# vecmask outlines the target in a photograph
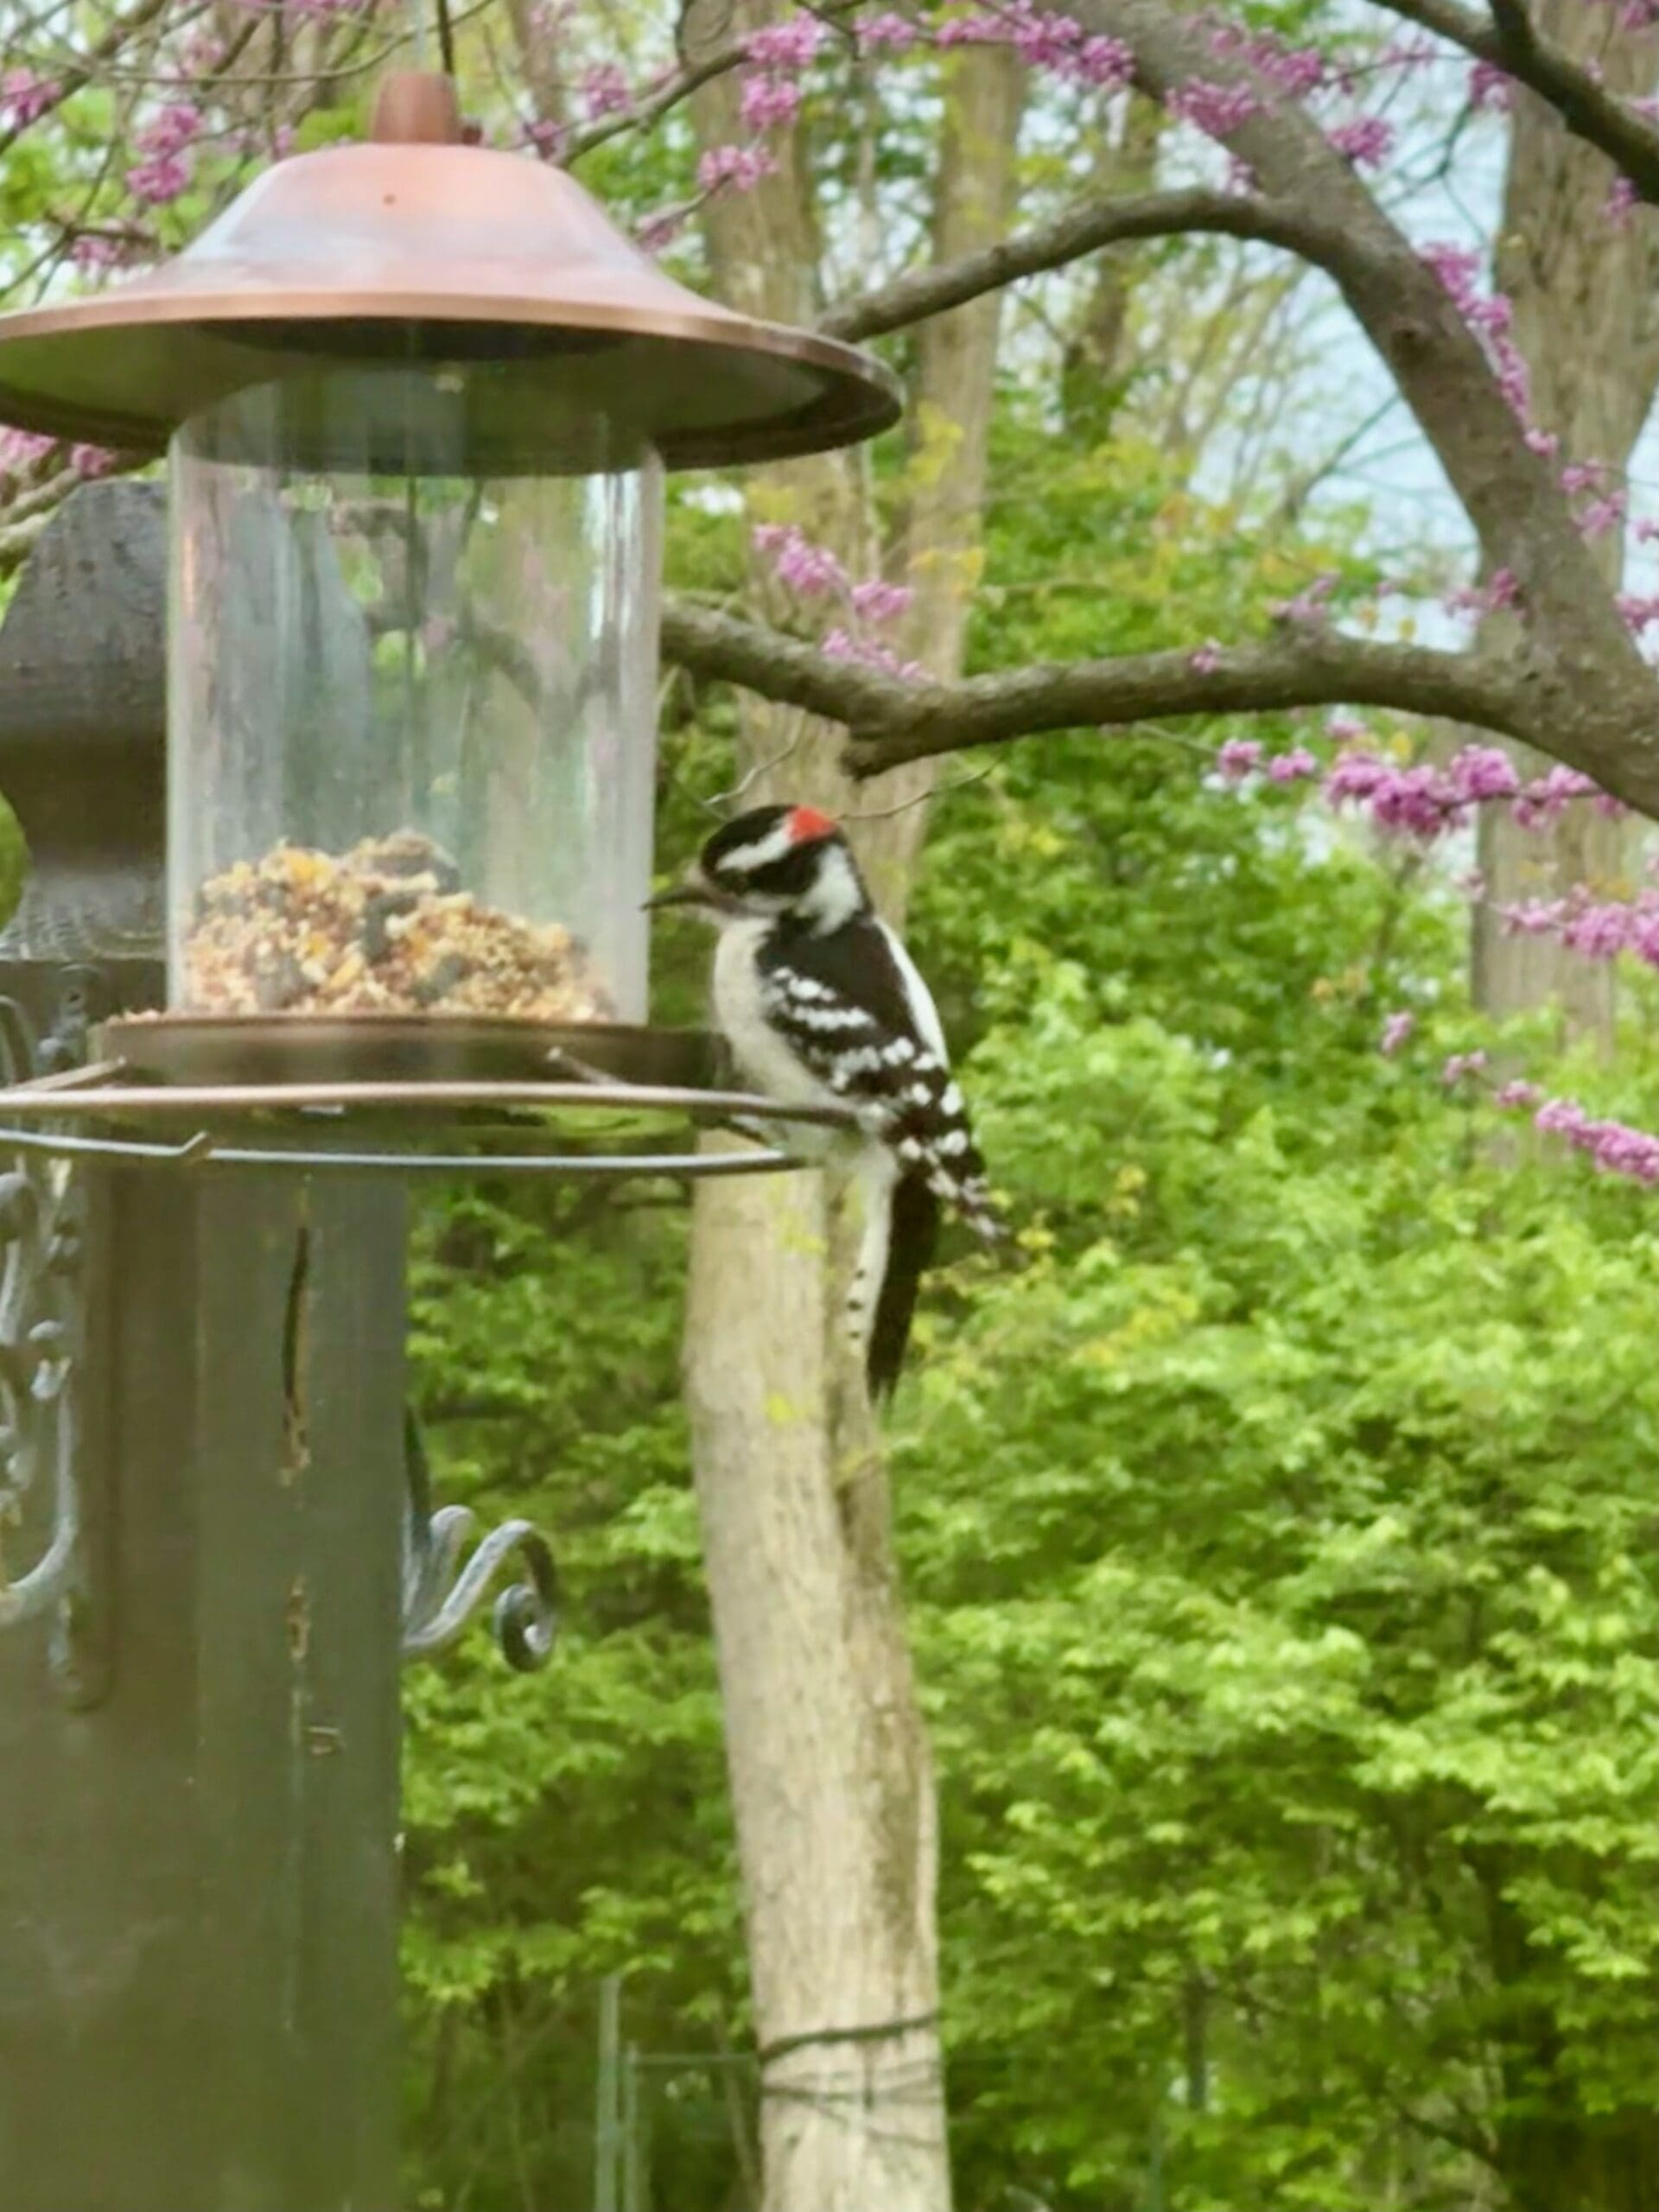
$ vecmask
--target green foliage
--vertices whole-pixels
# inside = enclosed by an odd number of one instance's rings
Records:
[[[895,1422],[895,1484],[913,1622],[939,1759],[944,1821],[943,1916],[957,2165],[963,2207],[979,2212],[1018,2183],[1058,2212],[1500,2204],[1519,2172],[1560,2176],[1555,2209],[1619,2204],[1615,2180],[1652,2145],[1657,1693],[1651,1469],[1659,1452],[1651,1199],[1598,1179],[1569,1154],[1493,1140],[1484,1112],[1442,1090],[1440,1052],[1471,1036],[1455,908],[1415,887],[1290,793],[1217,790],[1186,745],[1094,732],[1011,754],[994,780],[941,807],[917,902],[915,935],[954,1032],[1001,1185],[1022,1227],[1023,1264],[958,1258],[931,1298]],[[625,1967],[628,2031],[645,2048],[714,2050],[741,2038],[744,1976],[674,1345],[685,1220],[677,1207],[485,1195],[431,1224],[416,1350],[438,1417],[445,1494],[536,1514],[553,1532],[570,1583],[569,1627],[560,1659],[534,1682],[505,1681],[481,1651],[416,1692],[411,1774],[412,1975],[421,2170],[437,2202],[515,2202],[518,2158],[550,2201],[582,2201],[596,1980]],[[1150,644],[1262,620],[1331,548],[1288,561],[1160,484],[1152,456],[1107,448],[1050,467],[1042,491],[1001,498],[992,516],[996,594],[977,617],[979,665]],[[660,2102],[652,2168],[674,2212],[723,2207],[734,2160],[720,2102],[702,2082]],[[673,745],[664,845],[690,844],[722,749],[706,727]],[[697,583],[723,582],[737,541],[730,519],[689,510],[674,558]],[[1375,1046],[1384,1012],[1410,1001],[1432,1044],[1403,1065]],[[1030,487],[1036,435],[1005,413],[999,482]],[[699,955],[674,940],[666,999],[684,1019]],[[1618,1084],[1635,1096],[1654,1074],[1634,1038]]]

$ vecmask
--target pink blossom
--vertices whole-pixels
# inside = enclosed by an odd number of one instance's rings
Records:
[[[1512,79],[1493,63],[1478,60],[1469,71],[1468,87],[1470,105],[1476,111],[1510,112],[1513,104],[1514,86]]]
[[[843,628],[834,628],[823,637],[821,648],[826,658],[857,663],[872,667],[882,673],[910,681],[925,677],[928,671],[916,660],[903,660],[887,646],[871,639],[854,636]]]
[[[1473,249],[1442,242],[1427,244],[1419,250],[1419,257],[1436,276],[1460,308],[1465,309],[1477,296],[1477,283],[1481,265],[1480,255]]]
[[[855,585],[850,593],[851,606],[861,620],[878,625],[898,620],[908,612],[914,598],[913,588],[874,580]]]
[[[1271,758],[1267,764],[1267,774],[1271,781],[1286,784],[1303,779],[1319,773],[1320,765],[1316,756],[1304,747],[1296,747],[1287,753]]]
[[[905,16],[891,12],[885,12],[855,22],[855,35],[861,54],[885,50],[898,53],[907,52],[918,42],[920,34],[916,25]]]
[[[1326,734],[1338,742],[1344,743],[1364,739],[1370,734],[1367,727],[1358,717],[1345,710],[1338,709],[1328,717],[1325,725]]]
[[[1225,139],[1262,111],[1262,103],[1247,86],[1221,84],[1195,79],[1176,87],[1166,99],[1167,111],[1214,138]]]
[[[134,197],[148,204],[162,205],[178,198],[188,187],[193,173],[191,162],[181,155],[165,154],[150,156],[127,170],[125,181]]]
[[[133,145],[140,153],[164,156],[179,154],[200,137],[204,120],[197,109],[180,101],[163,105],[148,118],[134,136]]]
[[[1466,1053],[1451,1055],[1444,1063],[1441,1072],[1441,1082],[1448,1088],[1455,1087],[1470,1077],[1484,1071],[1487,1063],[1487,1055],[1484,1051],[1477,1050]]]
[[[797,525],[760,524],[752,532],[754,549],[767,556],[779,580],[801,597],[847,594],[849,583],[843,566],[832,552],[812,543]]]
[[[1535,1126],[1545,1134],[1557,1134],[1573,1137],[1588,1126],[1589,1118],[1581,1106],[1573,1102],[1560,1099],[1549,1099],[1540,1107],[1535,1116]]]
[[[776,169],[776,162],[765,149],[730,143],[708,149],[701,156],[696,174],[699,188],[706,194],[727,186],[738,192],[750,191]]]
[[[940,25],[934,35],[934,43],[942,49],[961,46],[1007,43],[1008,35],[1003,21],[997,16],[976,11],[967,16],[953,17]]]
[[[1567,948],[1592,961],[1611,961],[1624,950],[1629,940],[1630,910],[1621,905],[1586,903],[1574,908],[1560,929],[1560,940]]]
[[[1525,435],[1525,442],[1529,449],[1536,455],[1548,459],[1554,457],[1560,451],[1560,440],[1557,435],[1535,426],[1528,429]]]
[[[1599,788],[1592,779],[1556,763],[1541,777],[1523,787],[1514,805],[1514,817],[1520,826],[1528,829],[1558,819],[1568,804],[1576,799],[1596,797]]]
[[[1123,41],[1109,36],[1096,35],[1085,39],[1071,60],[1065,73],[1096,89],[1117,90],[1127,88],[1133,81],[1135,64],[1132,51]]]
[[[117,465],[118,456],[103,447],[90,443],[76,443],[69,450],[69,464],[82,479],[98,478],[111,473]]]
[[[1640,200],[1634,181],[1627,176],[1621,175],[1614,179],[1603,205],[1602,214],[1614,228],[1624,227]]]
[[[824,26],[811,14],[800,10],[779,22],[752,33],[743,42],[743,52],[752,63],[772,70],[798,72],[809,67],[817,56],[826,35]]]
[[[800,85],[785,78],[751,73],[743,78],[740,99],[741,120],[751,130],[760,131],[785,127],[795,122],[804,97]]]
[[[1365,803],[1396,772],[1393,765],[1366,751],[1357,749],[1341,753],[1327,775],[1324,795],[1333,805],[1350,800]]]
[[[60,98],[60,85],[27,67],[14,67],[0,74],[0,121],[17,130],[25,129],[50,110]]]
[[[0,428],[0,480],[22,473],[54,450],[58,442],[52,436],[13,428]]]
[[[1577,518],[1580,531],[1587,542],[1609,534],[1622,523],[1628,505],[1628,494],[1618,489],[1589,503],[1580,513]]]
[[[1614,1121],[1592,1119],[1577,1102],[1558,1098],[1545,1100],[1534,1114],[1534,1126],[1543,1133],[1560,1135],[1577,1149],[1586,1152],[1600,1172],[1626,1177],[1649,1185],[1659,1182],[1659,1135]]]
[[[1568,910],[1565,899],[1557,899],[1550,900],[1529,899],[1503,906],[1498,911],[1507,933],[1513,935],[1536,935],[1553,934],[1559,929]]]
[[[1562,491],[1570,497],[1585,491],[1598,488],[1608,473],[1606,465],[1599,461],[1591,461],[1581,462],[1570,462],[1562,467],[1558,480]]]
[[[600,63],[586,72],[580,83],[580,92],[587,117],[595,119],[609,115],[626,112],[632,104],[632,92],[627,76],[620,65],[613,62]]]
[[[1189,657],[1189,667],[1195,672],[1205,675],[1215,672],[1222,664],[1222,649],[1217,641],[1210,639],[1194,650]]]
[[[642,221],[634,233],[638,244],[643,251],[653,254],[659,253],[678,236],[687,219],[688,211],[683,208],[666,210]]]
[[[1378,1048],[1384,1057],[1395,1057],[1409,1039],[1415,1028],[1415,1016],[1409,1012],[1397,1011],[1389,1015],[1384,1023]]]
[[[82,233],[75,238],[70,247],[70,259],[77,268],[88,272],[110,269],[118,264],[125,256],[122,242],[113,238],[95,233]]]
[[[1511,760],[1499,747],[1473,745],[1462,747],[1447,766],[1447,779],[1453,794],[1463,802],[1475,804],[1514,797],[1519,787],[1519,777]]]
[[[569,135],[567,127],[556,122],[544,119],[536,119],[525,124],[522,139],[544,161],[558,164],[562,160]]]
[[[1224,741],[1218,749],[1216,757],[1217,770],[1224,779],[1230,782],[1241,781],[1257,768],[1261,761],[1263,748],[1260,741],[1246,739],[1234,739]]]
[[[1394,148],[1395,135],[1393,126],[1379,117],[1365,117],[1339,126],[1327,133],[1332,147],[1357,168],[1379,166],[1387,162]]]
[[[1443,602],[1448,612],[1483,615],[1516,606],[1521,596],[1518,581],[1510,569],[1498,569],[1484,586],[1459,586],[1446,594]]]
[[[1524,1109],[1534,1108],[1542,1099],[1543,1094],[1537,1085],[1525,1080],[1515,1079],[1505,1083],[1494,1093],[1494,1103],[1501,1108]]]
[[[1277,620],[1313,622],[1325,620],[1328,613],[1327,603],[1339,579],[1337,572],[1330,571],[1318,575],[1291,599],[1269,604],[1268,613]]]

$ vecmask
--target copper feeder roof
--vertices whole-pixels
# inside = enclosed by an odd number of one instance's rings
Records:
[[[888,427],[899,413],[896,382],[872,356],[810,333],[753,321],[687,290],[617,231],[595,201],[568,175],[534,159],[462,144],[454,89],[448,79],[411,73],[391,76],[381,87],[372,142],[301,155],[271,167],[176,258],[156,270],[93,296],[0,316],[0,421],[134,453],[159,452],[180,422],[241,391],[356,365],[429,369],[460,364],[450,465],[479,474],[535,470],[582,419],[603,418],[620,440],[653,443],[671,467],[769,460],[850,443]]]

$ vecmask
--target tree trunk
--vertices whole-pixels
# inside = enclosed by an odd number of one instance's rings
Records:
[[[1552,111],[1517,89],[1496,275],[1515,305],[1515,338],[1531,370],[1534,419],[1560,436],[1563,460],[1607,464],[1609,490],[1620,485],[1651,405],[1659,365],[1654,306],[1659,218],[1644,207],[1617,224],[1605,213],[1614,174],[1605,158],[1569,136]],[[1471,978],[1477,1005],[1500,1015],[1548,1003],[1559,1006],[1569,1031],[1610,1036],[1614,1006],[1611,964],[1592,965],[1547,937],[1506,935],[1495,910],[1518,899],[1554,897],[1580,883],[1611,894],[1628,869],[1629,830],[1579,804],[1552,827],[1523,831],[1500,809],[1483,812],[1479,861],[1487,891],[1475,917]],[[1610,88],[1636,98],[1651,92],[1659,69],[1659,41],[1650,30],[1637,35],[1576,0],[1546,0],[1534,10],[1541,29],[1580,57],[1598,56]],[[1614,528],[1598,544],[1608,579],[1616,585],[1623,566],[1623,531]],[[1523,775],[1540,775],[1549,763],[1527,747],[1510,748]]]
[[[949,2212],[950,2189],[938,2025],[935,1789],[893,1557],[887,1472],[862,1379],[846,1346],[842,1309],[850,1231],[843,1192],[819,1173],[702,1183],[696,1196],[683,1363],[745,1896],[754,2007],[761,2054],[765,2212]],[[984,302],[929,331],[921,344],[921,416],[950,448],[949,468],[918,488],[906,542],[917,601],[909,649],[945,675],[957,670],[976,556],[997,328],[995,303]],[[756,192],[717,200],[707,216],[718,289],[732,303],[777,320],[810,317],[817,264],[803,145],[794,132],[777,146],[779,172]],[[941,157],[936,250],[954,251],[1000,227],[1008,211],[1018,74],[1006,54],[982,51],[958,61]],[[849,787],[836,765],[844,739],[823,725],[745,700],[741,728],[747,769],[772,761],[745,791],[746,803],[793,797],[854,814],[926,794],[926,769],[884,779],[873,800]],[[793,520],[865,575],[875,569],[874,511],[857,457],[775,467],[751,486],[758,511]],[[901,912],[922,825],[919,806],[853,830],[884,910]],[[719,79],[696,103],[704,144],[737,139],[734,86]],[[754,0],[743,0],[708,31],[721,41],[766,16]]]

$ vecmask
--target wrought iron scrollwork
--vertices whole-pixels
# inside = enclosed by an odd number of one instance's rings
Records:
[[[461,1555],[477,1522],[471,1509],[457,1505],[432,1510],[429,1470],[418,1424],[411,1413],[405,1420],[406,1513],[404,1579],[404,1655],[406,1659],[433,1655],[457,1642],[507,1562],[515,1559],[525,1575],[499,1592],[493,1609],[493,1631],[506,1663],[519,1672],[535,1671],[547,1663],[556,1641],[559,1592],[556,1563],[546,1541],[528,1520],[512,1518],[486,1534],[462,1566]]]
[[[78,1705],[94,1702],[104,1687],[94,1574],[99,1501],[89,1496],[79,1441],[77,1369],[82,1353],[86,1193],[82,1176],[68,1163],[22,1152],[0,1174],[0,1631],[49,1615],[54,1618],[51,1661],[67,1695]],[[0,997],[0,1059],[10,1081],[72,1065],[85,1039],[79,994],[63,1007],[66,1017],[42,1044],[20,1005]]]

